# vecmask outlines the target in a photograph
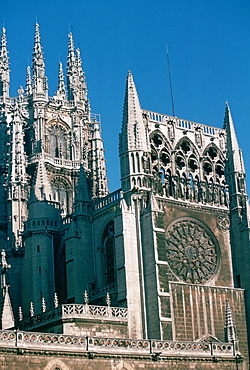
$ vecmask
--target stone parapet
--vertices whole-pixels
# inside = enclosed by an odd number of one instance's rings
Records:
[[[127,322],[128,314],[127,308],[118,307],[102,306],[97,306],[85,304],[63,304],[51,310],[26,318],[19,322],[19,327],[22,329],[33,329],[42,325],[52,323],[59,320],[63,320],[65,321],[75,319],[86,319],[91,320],[101,319],[107,321],[120,321]]]
[[[41,333],[20,331],[8,330],[0,330],[0,347],[35,350],[79,352],[104,353],[120,354],[135,355],[143,355],[159,357],[178,356],[198,357],[207,358],[219,356],[221,358],[240,358],[240,353],[236,350],[237,346],[233,343],[214,342],[214,343],[200,342],[168,341],[112,338],[88,337],[48,333]]]

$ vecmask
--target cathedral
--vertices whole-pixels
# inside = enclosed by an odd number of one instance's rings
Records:
[[[57,89],[52,97],[48,95],[48,84],[39,27],[36,23],[31,67],[27,67],[25,88],[20,86],[17,97],[10,97],[10,67],[6,31],[2,28],[0,55],[0,236],[1,250],[0,337],[1,369],[77,370],[81,369],[130,370],[139,368],[178,370],[191,369],[248,370],[248,350],[247,329],[250,325],[249,238],[250,222],[243,157],[239,148],[230,109],[227,102],[223,129],[140,108],[140,102],[132,72],[128,72],[126,84],[119,147],[121,187],[114,192],[109,192],[99,114],[92,113],[79,49],[75,49],[72,32],[68,36],[68,52],[65,78],[62,62],[59,63]]]

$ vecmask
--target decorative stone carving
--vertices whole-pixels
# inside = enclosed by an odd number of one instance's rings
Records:
[[[170,267],[175,274],[182,280],[189,283],[200,284],[205,282],[212,278],[212,277],[216,272],[218,264],[217,249],[212,237],[209,232],[194,220],[182,220],[175,223],[166,231],[166,243],[167,259]]]
[[[229,218],[226,216],[218,216],[217,221],[217,225],[218,229],[222,232],[227,232],[229,230],[230,224]]]

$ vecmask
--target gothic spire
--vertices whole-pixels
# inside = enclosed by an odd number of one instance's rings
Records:
[[[71,100],[78,101],[82,101],[87,100],[86,92],[87,93],[85,80],[84,73],[82,67],[82,63],[79,48],[75,51],[72,32],[68,35],[69,37],[68,49],[67,70],[67,77],[68,99]]]
[[[58,99],[65,100],[66,98],[66,87],[64,81],[64,77],[62,63],[61,61],[59,64],[58,82],[58,87],[56,91],[56,95]]]
[[[228,156],[232,163],[230,163],[232,167],[231,170],[242,174],[245,174],[244,164],[241,151],[239,147],[236,135],[233,121],[229,106],[229,105],[226,101],[226,109],[224,123],[224,129],[226,130],[227,134],[227,144]]]
[[[24,138],[23,125],[20,106],[16,103],[13,110],[12,116],[12,120],[9,125],[10,131],[8,146],[9,148],[7,166],[8,166],[8,170],[6,182],[6,186],[8,197],[8,216],[10,220],[8,224],[9,231],[15,238],[15,248],[18,248],[21,244],[21,233],[23,230],[23,223],[26,218],[26,213],[25,203],[28,197],[28,180],[26,170],[26,156],[24,148]]]
[[[106,196],[109,192],[108,187],[108,182],[106,174],[106,167],[104,155],[103,141],[101,137],[100,121],[99,123],[95,116],[93,123],[92,150],[92,179],[93,185],[92,190],[93,198],[97,198]]]
[[[145,131],[139,99],[136,88],[131,71],[128,71],[127,81],[126,85],[124,102],[123,115],[122,131],[120,139],[120,155],[124,154],[127,150],[140,150],[147,151],[145,136]]]
[[[225,336],[225,342],[229,343],[233,342],[237,339],[235,326],[233,318],[233,316],[230,304],[229,299],[226,299],[226,303],[225,320],[225,326],[224,330]]]
[[[38,23],[36,23],[35,28],[35,37],[34,42],[33,57],[32,61],[33,79],[33,89],[35,94],[39,94],[36,96],[39,98],[47,98],[47,93],[48,89],[47,82],[47,78],[45,75],[45,66],[42,48],[41,44],[39,27]]]
[[[0,96],[2,96],[4,100],[9,97],[9,91],[10,77],[9,60],[7,48],[6,31],[4,27],[2,27],[1,41],[0,54]]]

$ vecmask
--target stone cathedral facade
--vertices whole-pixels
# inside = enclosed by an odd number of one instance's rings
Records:
[[[30,369],[158,369],[247,369],[248,355],[246,313],[250,312],[248,271],[249,225],[244,166],[228,104],[222,129],[142,109],[139,100],[132,73],[128,72],[119,145],[121,188],[113,193],[109,193],[99,115],[92,113],[79,49],[75,49],[72,34],[69,35],[66,77],[59,62],[58,87],[53,97],[48,96],[48,84],[39,27],[36,23],[32,66],[27,68],[26,86],[19,88],[17,97],[9,97],[10,71],[5,28],[2,29],[0,56],[0,230],[1,256],[1,314],[0,351],[3,359],[0,369],[26,368],[28,362]]]

